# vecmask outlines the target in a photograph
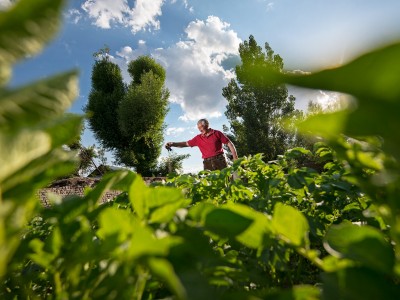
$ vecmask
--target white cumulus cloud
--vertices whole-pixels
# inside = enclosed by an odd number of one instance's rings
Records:
[[[82,16],[81,12],[79,10],[75,9],[70,9],[65,13],[65,17],[73,23],[76,24],[81,20]]]
[[[161,13],[161,8],[165,0],[136,0],[135,7],[131,10],[130,15],[128,22],[132,32],[135,33],[143,29],[149,28],[159,29],[161,23],[157,19],[158,16],[161,16],[162,12]]]
[[[142,30],[156,30],[160,28],[160,21],[157,19],[162,13],[161,9],[164,3],[164,0],[135,0],[133,7],[130,7],[128,0],[86,0],[82,5],[82,9],[87,13],[90,18],[94,20],[94,24],[99,27],[106,29],[111,28],[111,24],[115,23],[131,28],[132,34]]]
[[[229,24],[214,16],[209,16],[206,21],[198,20],[189,23],[185,31],[186,38],[167,48],[158,48],[151,51],[147,48],[145,41],[139,39],[136,49],[126,46],[117,51],[115,56],[111,56],[111,60],[120,66],[125,82],[130,82],[131,79],[127,71],[127,64],[141,55],[150,55],[166,68],[166,85],[170,91],[170,101],[179,105],[185,113],[179,118],[186,121],[196,120],[202,117],[212,118],[221,116],[225,110],[226,100],[222,96],[222,88],[226,86],[229,80],[234,77],[233,70],[227,70],[222,66],[225,59],[238,55],[238,48],[241,41],[235,32],[229,28]]]
[[[166,49],[159,49],[155,51],[153,55],[163,64],[167,72],[167,85],[171,93],[170,100],[180,105],[184,112],[180,119],[187,120],[195,120],[201,117],[219,117],[225,109],[226,101],[221,95],[222,89],[233,76],[232,70],[225,70],[221,65],[224,60],[231,56],[238,55],[238,46],[241,41],[233,30],[229,29],[230,25],[214,16],[209,16],[206,21],[198,20],[191,22],[185,30],[187,38]]]
[[[0,10],[4,10],[11,6],[13,3],[13,1],[9,0],[0,0]]]
[[[135,49],[129,46],[122,47],[119,51],[117,51],[115,56],[110,56],[111,61],[115,63],[120,67],[123,78],[123,80],[127,83],[131,82],[131,78],[127,70],[128,64],[130,61],[134,60],[140,56],[142,55],[146,55],[148,50],[147,49],[146,43],[144,40],[140,40],[139,39],[137,48]]]
[[[186,131],[186,128],[182,127],[170,127],[166,129],[166,135],[168,136],[172,136],[176,137],[180,135],[182,133]]]

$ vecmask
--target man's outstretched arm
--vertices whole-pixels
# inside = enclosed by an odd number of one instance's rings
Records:
[[[166,148],[168,149],[172,147],[179,147],[177,148],[189,147],[188,143],[186,142],[167,142],[165,145]]]

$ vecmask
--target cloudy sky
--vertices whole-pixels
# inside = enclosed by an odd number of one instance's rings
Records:
[[[170,111],[166,119],[167,128],[165,134],[165,141],[185,141],[197,134],[196,121],[203,116],[209,118],[212,128],[221,129],[223,124],[228,124],[224,115],[226,101],[221,95],[222,89],[234,75],[233,68],[238,62],[238,45],[252,34],[262,47],[266,41],[283,59],[287,70],[315,71],[324,68],[337,66],[366,51],[400,39],[400,0],[338,0],[334,1],[322,0],[178,0],[70,0],[65,8],[63,27],[58,36],[42,54],[16,66],[11,85],[17,85],[74,68],[80,70],[80,95],[70,111],[80,113],[87,100],[90,89],[90,79],[94,53],[106,45],[110,47],[113,61],[119,64],[127,82],[129,77],[126,71],[127,62],[143,54],[150,55],[165,67],[167,74],[166,84],[170,92]],[[320,91],[309,91],[291,88],[290,92],[297,98],[296,106],[304,110],[309,100],[325,102],[338,96]],[[184,163],[185,172],[197,171],[202,168],[201,157],[198,149],[183,148],[174,150],[180,154],[192,154]],[[97,143],[88,129],[84,135],[83,144],[87,146]],[[12,0],[0,0],[0,9],[7,9]]]

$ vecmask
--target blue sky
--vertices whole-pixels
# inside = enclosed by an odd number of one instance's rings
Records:
[[[81,114],[91,88],[90,79],[94,53],[106,44],[110,47],[112,59],[122,68],[125,80],[130,81],[126,69],[127,62],[143,54],[151,55],[166,68],[167,74],[166,84],[170,91],[170,111],[166,119],[165,141],[185,141],[197,134],[196,121],[202,117],[207,117],[214,129],[221,129],[223,124],[229,125],[224,116],[226,101],[221,95],[222,89],[234,75],[232,68],[238,60],[238,45],[252,34],[262,47],[267,41],[274,51],[283,58],[286,69],[308,71],[337,66],[366,51],[400,39],[400,0],[338,0],[334,1],[324,0],[171,0],[76,0],[68,2],[65,8],[63,26],[58,36],[50,44],[42,54],[18,64],[15,69],[11,85],[15,86],[71,69],[78,68],[80,73],[79,96],[70,111]],[[309,91],[290,87],[290,91],[297,99],[296,106],[304,110],[309,100],[325,102],[335,98],[338,94],[319,91]],[[202,169],[201,155],[197,148],[175,149],[178,154],[191,154],[190,158],[184,161],[184,171],[191,172]],[[98,144],[89,130],[85,130],[82,143],[86,146]],[[0,0],[0,9],[6,9],[12,1]],[[163,149],[162,156],[169,155]]]

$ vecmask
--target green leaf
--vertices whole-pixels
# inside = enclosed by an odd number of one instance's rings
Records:
[[[344,207],[342,211],[343,212],[354,210],[358,210],[361,211],[360,204],[356,202],[353,202],[349,204]]]
[[[33,253],[28,256],[36,263],[42,266],[42,267],[52,269],[51,263],[54,258],[54,256],[50,253],[48,253],[43,250],[45,243],[42,241],[38,239],[33,239],[35,240],[30,241],[29,247],[33,250]]]
[[[63,241],[60,229],[56,227],[47,238],[45,242],[40,241],[39,239],[35,239],[29,242],[29,246],[34,252],[28,255],[33,261],[40,265],[44,268],[52,270],[53,268],[53,263],[59,254],[61,250],[63,245]]]
[[[242,216],[236,213],[226,209],[218,208],[208,213],[205,219],[205,228],[218,235],[222,237],[234,238],[235,237],[246,230],[251,224],[253,220]]]
[[[288,158],[297,158],[303,155],[311,155],[311,151],[308,150],[300,147],[295,147],[297,148],[290,149],[285,152],[285,156]]]
[[[331,182],[331,186],[332,186],[338,189],[345,191],[350,192],[352,185],[350,183],[343,181],[339,181],[335,182]]]
[[[344,132],[345,126],[349,113],[346,111],[339,111],[337,112],[322,114],[315,115],[308,118],[304,121],[299,123],[298,127],[302,132],[307,134],[316,135],[327,138],[334,138],[341,133]]]
[[[62,74],[10,91],[6,90],[0,92],[0,129],[14,131],[20,128],[34,125],[39,122],[49,120],[64,113],[65,110],[68,109],[77,95],[78,87],[78,80],[76,72],[70,72]]]
[[[286,290],[279,290],[275,292],[269,293],[268,292],[268,297],[266,297],[267,299],[272,300],[316,300],[320,299],[320,291],[317,287],[309,285],[297,285],[299,286],[294,286],[293,288]]]
[[[187,297],[185,289],[179,279],[174,270],[172,265],[165,259],[157,258],[150,258],[147,262],[149,268],[151,272],[166,282],[169,287],[173,292],[178,299],[186,299]]]
[[[85,199],[90,201],[93,205],[99,202],[105,192],[109,190],[114,190],[112,189],[126,191],[132,182],[134,182],[137,175],[132,172],[128,171],[119,171],[113,172],[105,175],[99,183],[91,190],[85,195]]]
[[[264,79],[264,83],[268,82],[287,83],[304,87],[327,90],[336,91],[353,95],[359,99],[374,100],[378,99],[389,102],[398,102],[400,98],[400,87],[398,83],[400,80],[400,62],[398,58],[400,55],[400,42],[386,47],[372,51],[359,57],[345,65],[332,69],[322,71],[307,75],[285,74],[273,73],[267,67],[258,66],[251,70],[253,74],[249,73],[248,75],[251,79],[261,75]]]
[[[165,223],[171,221],[174,216],[175,216],[176,212],[178,209],[187,207],[190,203],[192,201],[188,200],[180,200],[175,202],[169,203],[166,204],[156,208],[151,214],[149,221],[149,223]]]
[[[323,299],[331,300],[344,299],[366,299],[370,300],[381,299],[400,299],[400,291],[399,286],[394,283],[381,274],[370,269],[364,268],[345,268],[333,273],[322,273],[323,285]],[[376,259],[380,259],[380,257],[376,257]]]
[[[10,66],[17,61],[24,58],[35,54],[41,51],[44,46],[55,34],[59,28],[61,16],[62,8],[64,1],[60,0],[20,0],[9,10],[0,12],[0,85],[4,84],[9,78],[11,74]]]
[[[259,76],[263,84],[278,83],[286,83],[310,88],[337,91],[355,96],[358,100],[357,108],[350,112],[339,112],[312,117],[300,126],[303,132],[308,132],[329,138],[333,138],[340,133],[355,137],[359,136],[378,135],[384,138],[383,148],[399,159],[400,153],[398,146],[400,142],[400,136],[396,133],[400,125],[398,114],[400,107],[400,63],[398,58],[400,54],[400,42],[368,53],[343,66],[334,69],[326,70],[309,75],[301,75],[274,73],[262,66],[257,66],[247,74],[250,80],[260,82]]]
[[[74,152],[67,152],[60,149],[55,149],[49,153],[38,158],[25,165],[20,169],[3,180],[2,185],[2,190],[4,199],[13,199],[22,202],[23,199],[28,199],[34,195],[40,187],[42,188],[50,183],[55,178],[68,174],[75,169],[76,161],[76,156]]]
[[[129,198],[139,218],[143,220],[147,220],[151,223],[161,223],[170,221],[175,214],[176,211],[180,208],[186,207],[191,201],[184,199],[182,192],[180,190],[168,187],[160,187],[154,188],[148,187],[139,176],[131,185],[129,189]]]
[[[272,228],[271,221],[263,213],[256,211],[250,207],[246,205],[238,204],[228,204],[223,207],[247,219],[252,220],[252,223],[243,232],[236,236],[236,240],[238,241],[247,247],[254,249],[262,249],[267,241],[269,241],[272,232]]]
[[[305,178],[301,172],[296,172],[299,170],[294,170],[296,171],[288,175],[288,177],[287,181],[290,186],[295,189],[300,189],[307,185],[307,180],[306,182]]]
[[[34,160],[50,151],[51,147],[51,140],[50,136],[38,130],[34,131],[25,130],[16,135],[6,134],[0,133],[0,182]]]
[[[299,212],[296,208],[282,204],[283,203],[278,203],[275,205],[272,222],[273,227],[280,236],[287,242],[296,246],[307,246],[309,243],[308,237],[309,227],[307,220],[301,212]]]
[[[139,220],[135,220],[133,226],[133,234],[130,240],[130,244],[127,250],[127,254],[130,259],[138,259],[142,257],[165,257],[169,252],[171,247],[182,243],[182,239],[178,237],[171,236],[167,236],[163,238],[157,238],[153,232],[150,228],[140,223]]]
[[[190,208],[188,212],[188,216],[192,218],[194,221],[199,222],[204,222],[205,218],[208,213],[216,208],[216,206],[210,203],[204,202],[197,202],[196,204],[191,207]]]
[[[98,236],[103,239],[107,239],[109,237],[118,236],[119,243],[120,242],[124,241],[127,237],[133,230],[134,221],[132,215],[127,211],[114,208],[107,208],[99,214],[98,218],[99,224],[99,228],[97,232]]]
[[[76,138],[80,135],[83,124],[83,116],[73,115],[66,115],[50,122],[45,122],[47,123],[40,125],[41,129],[48,133],[50,135],[52,143],[52,148],[60,147],[69,143],[76,140]]]
[[[390,273],[393,271],[394,261],[394,253],[390,244],[379,230],[369,226],[359,226],[348,223],[342,223],[342,224],[332,226],[328,231],[325,237],[324,248],[332,255],[339,257],[350,259],[381,272]]]
[[[143,220],[147,218],[149,213],[149,208],[146,202],[149,192],[150,194],[150,189],[149,189],[141,178],[136,178],[130,186],[129,189],[128,193],[131,204],[139,218]]]

